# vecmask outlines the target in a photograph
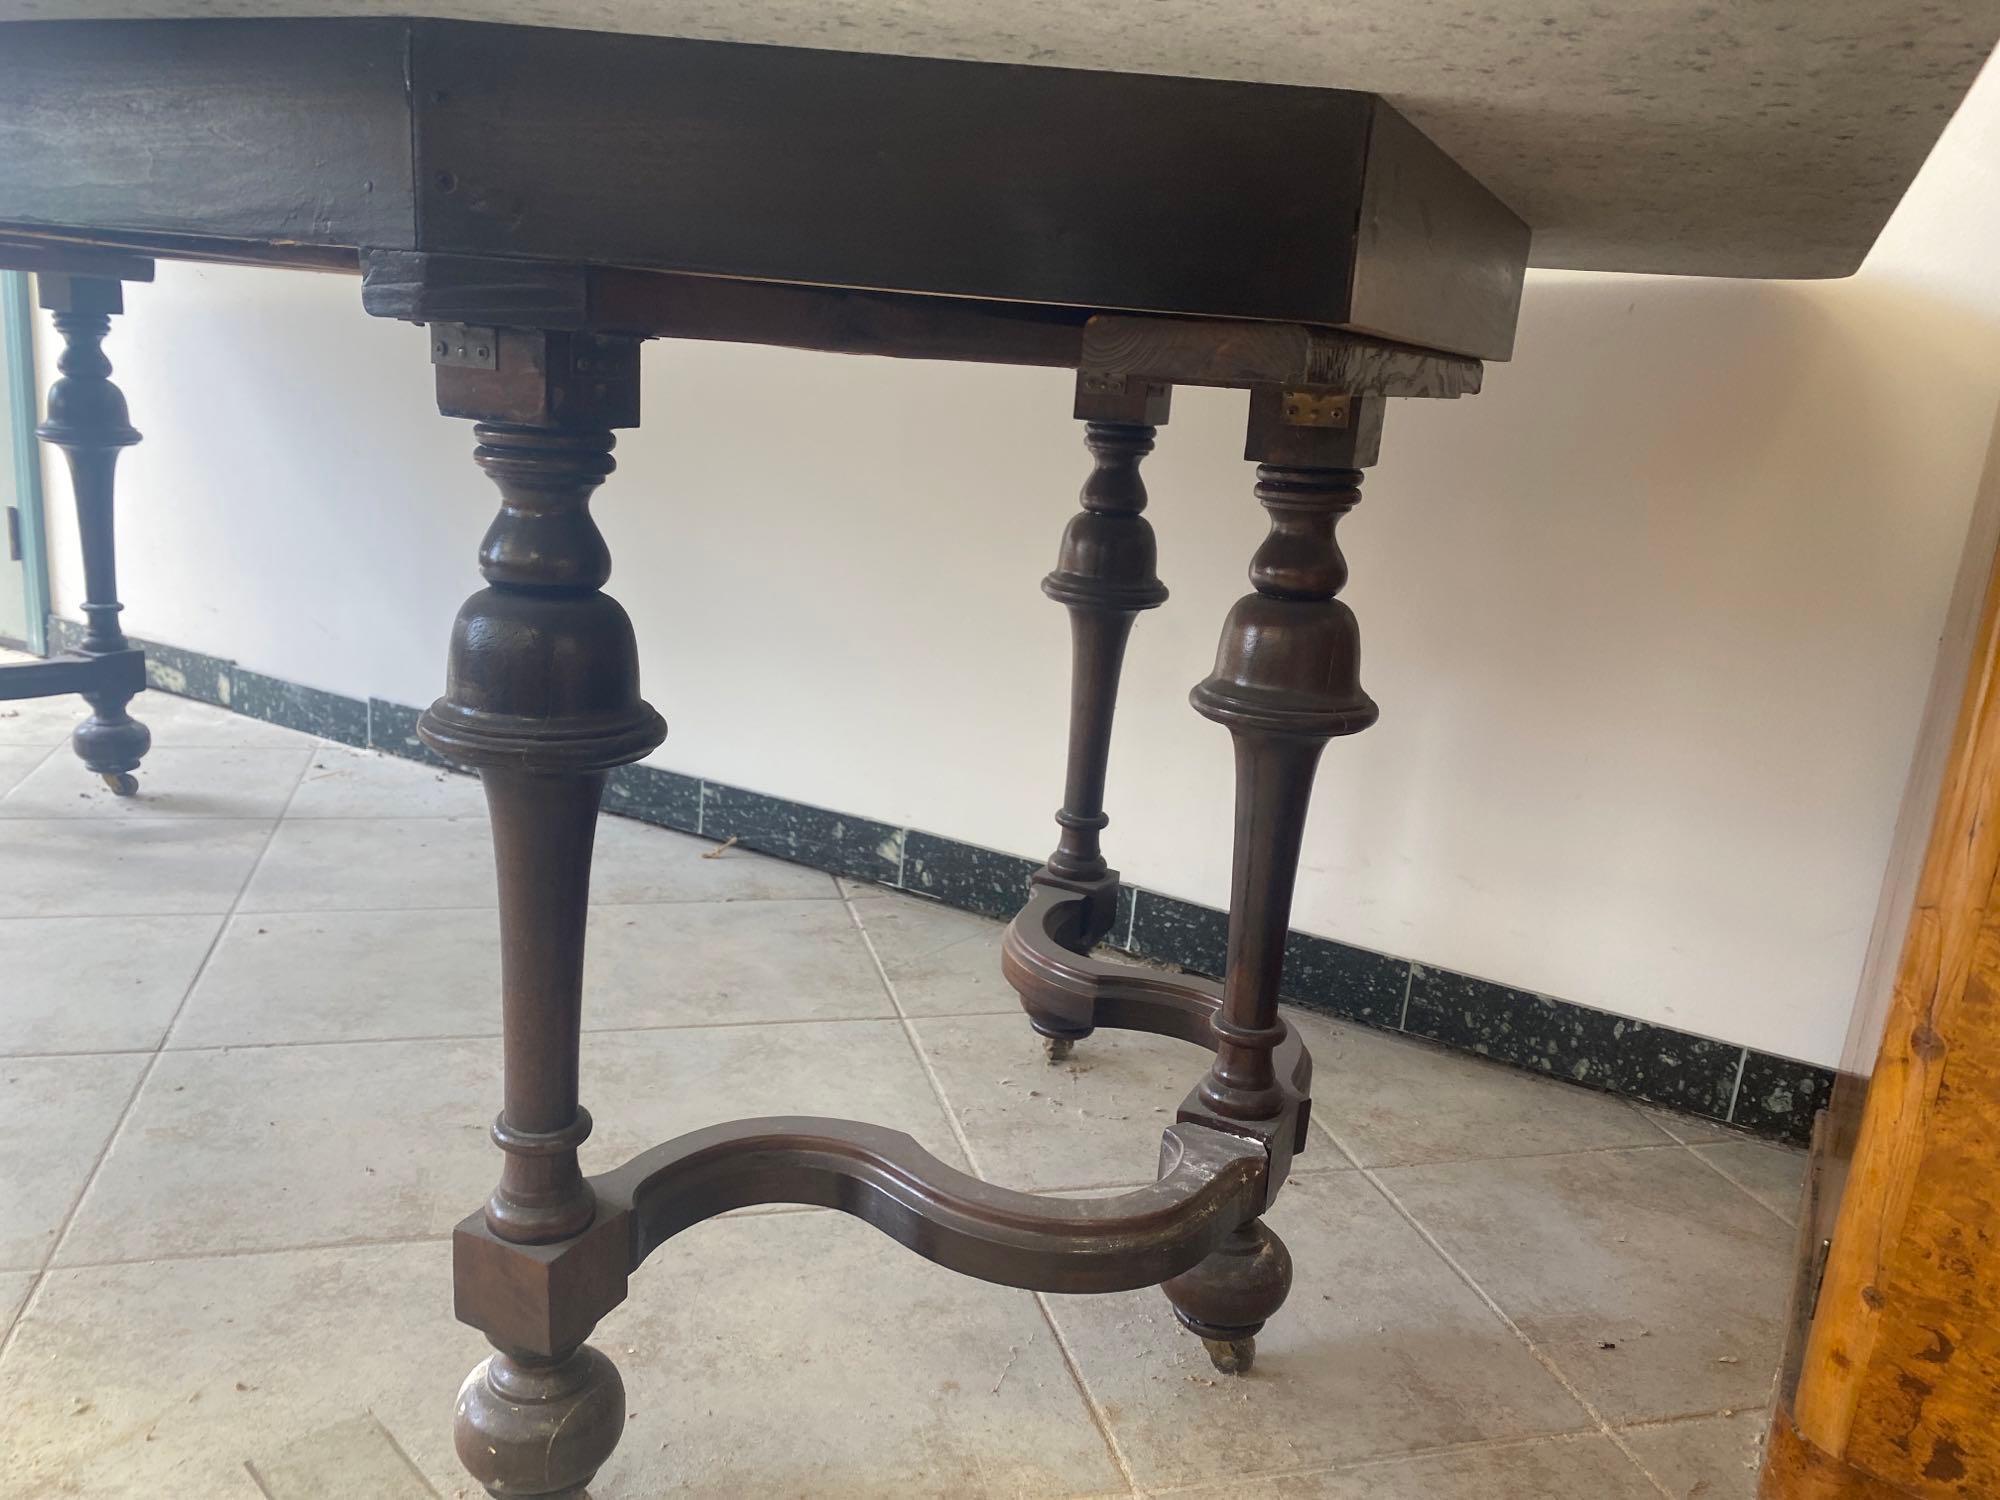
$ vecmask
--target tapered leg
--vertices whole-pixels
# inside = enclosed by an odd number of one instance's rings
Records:
[[[1136,614],[1163,603],[1168,593],[1156,576],[1156,547],[1150,523],[1141,515],[1148,500],[1138,464],[1152,449],[1157,427],[1167,419],[1169,390],[1151,384],[1126,392],[1079,392],[1078,414],[1086,417],[1085,442],[1094,464],[1081,492],[1082,509],[1065,528],[1056,568],[1043,580],[1043,592],[1069,610],[1072,640],[1071,696],[1064,801],[1057,815],[1059,844],[1035,879],[1086,894],[1078,926],[1063,938],[1078,953],[1088,952],[1110,932],[1117,911],[1118,877],[1103,858],[1098,835],[1108,823],[1104,802],[1112,724],[1124,652]],[[1050,1062],[1062,1062],[1088,1030],[1041,1009],[1024,993],[1023,1002],[1033,1028],[1046,1039]]]
[[[38,436],[64,452],[72,479],[85,575],[85,636],[77,650],[82,655],[98,657],[132,650],[119,625],[114,527],[114,470],[119,450],[138,442],[141,435],[130,426],[124,396],[109,378],[111,365],[101,348],[113,314],[122,311],[122,287],[115,279],[45,274],[38,278],[41,304],[52,311],[64,344]],[[138,785],[132,774],[150,745],[150,732],[126,711],[134,691],[106,673],[104,686],[82,692],[93,712],[72,733],[75,753],[120,796],[133,795]]]
[[[465,603],[454,629],[446,694],[424,714],[419,732],[435,750],[482,773],[492,820],[500,898],[504,1075],[503,1105],[492,1135],[503,1154],[500,1179],[484,1211],[493,1235],[519,1245],[568,1242],[590,1226],[598,1207],[576,1159],[592,1123],[577,1094],[584,940],[593,834],[607,770],[644,756],[662,740],[666,726],[639,695],[635,641],[625,611],[600,589],[610,573],[608,551],[587,510],[590,495],[612,469],[610,422],[629,413],[597,386],[605,364],[628,362],[636,385],[636,346],[578,335],[504,334],[501,369],[528,389],[497,392],[457,371],[440,371],[440,401],[450,410],[526,412],[535,419],[481,423],[475,460],[499,486],[503,505],[479,553],[487,587]],[[455,1440],[462,1460],[492,1496],[577,1497],[611,1451],[624,1424],[622,1386],[609,1358],[579,1341],[548,1354],[503,1348],[471,1374],[459,1395]],[[580,367],[584,377],[552,401],[542,385]],[[544,1309],[547,1322],[563,1323],[566,1309]]]
[[[1255,494],[1269,514],[1271,530],[1250,564],[1253,592],[1236,603],[1224,627],[1214,672],[1190,693],[1197,711],[1230,729],[1235,745],[1236,801],[1227,955],[1214,1061],[1191,1102],[1219,1123],[1249,1126],[1280,1119],[1289,1105],[1271,1056],[1287,1032],[1277,1006],[1295,879],[1315,769],[1327,740],[1368,727],[1377,709],[1359,685],[1357,626],[1352,612],[1334,597],[1347,578],[1335,535],[1335,522],[1359,499],[1360,463],[1372,459],[1372,438],[1314,434],[1301,445],[1294,434],[1281,433],[1276,445],[1285,456],[1319,462],[1259,465]],[[1269,1228],[1253,1218],[1220,1250],[1164,1287],[1180,1321],[1204,1340],[1219,1370],[1233,1374],[1249,1369],[1256,1333],[1281,1305],[1292,1281],[1290,1255]],[[1253,399],[1253,449],[1258,440],[1260,391]]]

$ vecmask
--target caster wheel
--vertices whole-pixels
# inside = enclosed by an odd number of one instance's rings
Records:
[[[1254,1337],[1231,1340],[1202,1339],[1203,1344],[1216,1370],[1224,1375],[1239,1375],[1248,1373],[1254,1361],[1255,1345]]]
[[[115,796],[123,798],[135,796],[139,788],[139,784],[135,776],[128,772],[102,773],[101,779]]]
[[[1066,1038],[1045,1038],[1045,1045],[1048,1063],[1052,1066],[1059,1065],[1071,1058],[1075,1044],[1074,1039]]]

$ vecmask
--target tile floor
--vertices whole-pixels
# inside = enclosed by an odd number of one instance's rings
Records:
[[[0,1497],[396,1499],[469,1495],[448,1439],[452,1394],[484,1346],[450,1317],[448,1227],[483,1198],[495,1168],[484,1130],[497,1098],[495,903],[481,801],[472,782],[149,693],[138,707],[157,735],[138,801],[112,800],[66,751],[70,702],[0,706]],[[1314,1145],[1270,1218],[1296,1256],[1297,1283],[1247,1379],[1217,1378],[1155,1294],[1045,1298],[953,1277],[836,1213],[780,1208],[711,1221],[657,1254],[597,1338],[623,1368],[632,1412],[625,1440],[593,1491],[602,1500],[660,1496],[1265,1496],[1384,1500],[1746,1498],[1778,1343],[1802,1160],[1794,1153],[1415,1043],[1300,1016],[1318,1060]],[[945,1159],[1025,1189],[1090,1192],[1146,1180],[1160,1128],[1199,1064],[1187,1047],[1159,1039],[1100,1033],[1064,1068],[1047,1066],[997,974],[998,926],[949,909],[614,818],[601,832],[584,1089],[598,1122],[587,1170],[715,1118],[778,1111],[868,1118],[906,1129]]]

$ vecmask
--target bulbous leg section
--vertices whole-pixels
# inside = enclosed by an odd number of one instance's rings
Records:
[[[1259,1219],[1254,1219],[1236,1229],[1221,1247],[1192,1269],[1162,1284],[1180,1323],[1201,1338],[1217,1371],[1226,1374],[1245,1374],[1254,1362],[1254,1336],[1284,1303],[1292,1282],[1292,1259],[1284,1243]]]
[[[456,1452],[467,1469],[495,1500],[584,1500],[588,1483],[614,1450],[627,1419],[623,1382],[609,1357],[585,1344],[561,1358],[549,1361],[497,1352],[472,1370],[458,1393],[454,1429]]]
[[[90,771],[97,773],[118,796],[132,796],[139,786],[132,774],[151,745],[150,730],[127,713],[125,696],[86,695],[93,712],[73,729],[71,740],[74,751]]]

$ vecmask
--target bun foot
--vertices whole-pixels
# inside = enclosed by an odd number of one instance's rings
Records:
[[[627,1421],[623,1383],[610,1359],[587,1344],[557,1360],[542,1360],[496,1353],[473,1370],[459,1391],[454,1427],[455,1449],[464,1466],[494,1500],[586,1500],[586,1487],[614,1449]]]
[[[1284,1303],[1292,1278],[1291,1256],[1281,1240],[1258,1218],[1238,1227],[1214,1253],[1187,1272],[1162,1284],[1179,1323],[1200,1338],[1218,1372],[1234,1375],[1248,1373],[1254,1358],[1254,1337]]]

